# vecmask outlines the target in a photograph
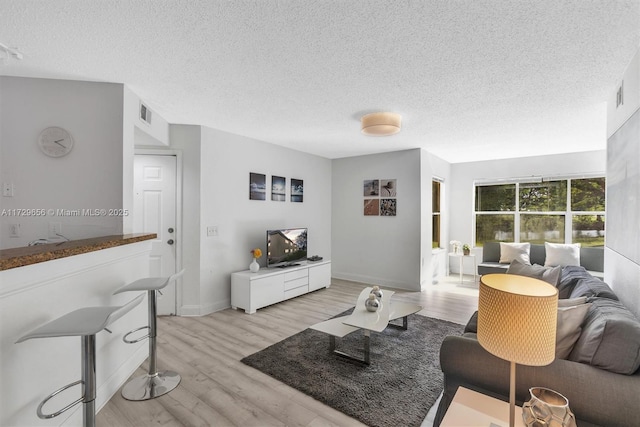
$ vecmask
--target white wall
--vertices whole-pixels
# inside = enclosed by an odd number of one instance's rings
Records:
[[[308,227],[308,253],[320,255],[328,260],[332,258],[331,235],[332,224],[331,219],[331,160],[270,144],[249,138],[203,127],[201,147],[201,214],[200,297],[202,314],[230,307],[230,276],[232,272],[247,270],[251,259],[250,249],[259,248],[266,254],[266,230],[293,227]],[[270,190],[265,201],[249,200],[249,172],[266,174],[269,190],[272,175],[287,177],[287,200],[283,202],[270,201]],[[290,202],[290,178],[302,179],[304,183],[304,201],[299,203]],[[207,226],[218,226],[218,237],[206,237]],[[265,261],[264,255],[258,262],[264,267]]]
[[[588,152],[498,160],[452,164],[451,169],[450,201],[450,240],[456,240],[470,244],[474,243],[473,217],[474,181],[481,179],[494,179],[520,177],[536,175],[545,177],[562,176],[585,173],[605,173],[606,167],[606,150]],[[473,274],[473,265],[469,264],[464,267],[464,274]],[[479,263],[482,258],[481,249],[477,248],[473,250]],[[451,272],[460,272],[456,263],[451,263]]]
[[[422,191],[431,193],[430,176],[428,190],[423,188],[421,177],[422,170],[421,149],[338,159],[333,159],[332,190],[332,275],[337,278],[381,285],[388,287],[415,290],[420,290],[422,278],[421,257],[425,255],[421,241]],[[363,181],[373,179],[397,179],[397,216],[363,216]]]
[[[145,122],[140,119],[139,108],[142,101],[130,88],[123,86],[123,106],[122,129],[123,150],[122,157],[123,197],[123,206],[130,214],[123,218],[123,232],[128,233],[134,232],[133,223],[134,197],[133,193],[134,183],[134,156],[136,147],[165,148],[169,146],[169,123],[158,114],[153,111],[151,124]]]
[[[0,81],[2,96],[0,100],[0,182],[14,184],[14,197],[0,197],[1,209],[122,209],[123,173],[122,118],[123,114],[123,86],[118,84],[23,78],[1,76]],[[25,246],[31,240],[49,237],[49,222],[61,223],[62,234],[72,239],[122,233],[122,218],[105,216],[64,216],[47,214],[46,216],[0,216],[0,247],[4,248]],[[50,126],[63,127],[70,132],[75,142],[72,152],[62,158],[52,158],[42,154],[36,142],[41,131]],[[9,224],[20,223],[22,236],[18,238],[9,238]]]
[[[422,253],[421,260],[421,281],[422,287],[436,283],[447,274],[446,266],[446,259],[443,253],[447,250],[432,249],[433,236],[432,221],[432,182],[434,177],[442,180],[441,187],[441,247],[447,247],[449,231],[450,201],[448,188],[451,180],[450,174],[451,164],[432,154],[422,149],[421,154],[421,185],[422,189],[421,194],[421,249]]]
[[[634,56],[623,77],[612,93],[608,104],[607,183],[607,224],[613,221],[612,226],[607,227],[605,254],[605,281],[609,283],[623,303],[640,318],[640,102],[640,48]],[[619,86],[624,86],[624,104],[616,106],[616,93]]]
[[[306,226],[309,230],[309,252],[331,260],[331,160],[221,131],[199,126],[185,125],[170,125],[170,149],[182,151],[183,169],[183,192],[182,256],[185,273],[179,298],[179,315],[204,315],[230,306],[230,278],[232,272],[246,270],[251,260],[250,250],[257,247],[266,252],[266,229]],[[287,202],[249,200],[249,172],[265,173],[269,184],[272,175],[285,176],[289,187],[291,178],[303,179],[304,183],[304,203],[292,203],[289,199],[290,191],[287,187]],[[218,236],[207,236],[207,226],[217,226]],[[264,255],[259,261],[264,268],[265,262]]]
[[[182,169],[183,173],[182,180],[182,200],[178,200],[178,209],[182,208],[182,223],[178,225],[178,244],[177,248],[182,250],[182,266],[185,270],[181,289],[177,289],[178,307],[178,315],[199,315],[201,311],[200,272],[201,266],[200,262],[201,224],[200,214],[201,208],[201,127],[189,125],[170,125],[170,133],[171,149],[181,150],[182,156]]]

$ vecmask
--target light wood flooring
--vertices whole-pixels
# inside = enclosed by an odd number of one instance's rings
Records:
[[[239,362],[243,358],[352,307],[364,284],[334,279],[330,288],[320,290],[285,302],[261,309],[252,315],[229,309],[201,317],[160,317],[158,324],[158,370],[171,369],[183,376],[180,385],[170,393],[155,399],[142,402],[132,402],[123,399],[119,392],[98,412],[97,423],[98,427],[115,426],[130,427],[161,426],[359,426],[363,424],[264,374]],[[451,276],[421,292],[395,291],[393,299],[418,303],[424,307],[419,314],[465,324],[477,307],[477,291],[472,284],[457,285],[458,276]],[[133,376],[143,375],[147,368],[146,361]]]

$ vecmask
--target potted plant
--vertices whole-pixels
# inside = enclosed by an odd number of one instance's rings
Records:
[[[465,255],[465,256],[470,254],[470,247],[469,245],[465,243],[462,247],[463,251],[463,255]]]

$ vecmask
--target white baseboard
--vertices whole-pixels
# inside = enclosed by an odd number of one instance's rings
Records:
[[[393,289],[399,289],[411,291],[420,291],[421,287],[419,283],[410,283],[395,281],[357,274],[343,273],[332,271],[332,277],[338,279],[347,280],[361,283],[371,285],[373,284]]]
[[[230,308],[230,299],[226,299],[219,302],[213,304],[209,304],[204,306],[197,305],[181,306],[179,315],[187,317],[192,316],[202,316],[206,315],[229,308]]]

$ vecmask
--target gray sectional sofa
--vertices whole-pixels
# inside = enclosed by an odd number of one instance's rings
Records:
[[[557,287],[561,299],[586,297],[590,305],[578,339],[567,358],[557,359],[548,366],[536,367],[518,365],[516,369],[516,398],[519,405],[529,399],[528,389],[536,385],[556,390],[567,397],[580,427],[600,426],[615,427],[640,425],[640,322],[618,299],[615,293],[606,283],[590,274],[581,266],[563,267]],[[434,426],[438,427],[460,385],[508,402],[509,392],[509,363],[492,355],[482,348],[476,338],[477,312],[469,321],[462,336],[449,336],[443,341],[440,352],[440,362],[444,377],[444,391],[435,419]]]
[[[481,275],[493,273],[505,273],[510,264],[500,263],[500,242],[485,242],[483,247],[482,262],[478,264],[478,274]],[[604,247],[580,247],[580,265],[582,266],[593,275],[597,277],[603,277],[604,265]],[[535,264],[544,265],[546,256],[544,244],[531,244],[529,256],[531,264]]]

